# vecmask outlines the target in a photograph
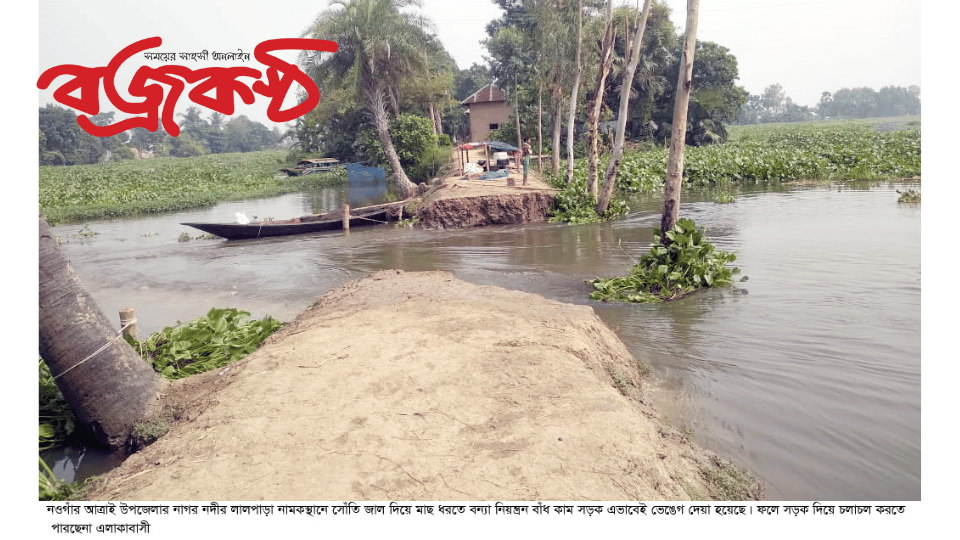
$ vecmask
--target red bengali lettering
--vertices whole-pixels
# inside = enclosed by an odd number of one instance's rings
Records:
[[[267,112],[268,118],[275,122],[285,122],[302,116],[314,108],[319,102],[319,90],[311,78],[295,66],[267,53],[278,50],[309,50],[334,53],[339,49],[337,43],[332,41],[300,38],[285,38],[264,41],[255,47],[254,56],[257,60],[268,67],[266,74],[268,83],[257,80],[252,87],[254,91],[271,99]],[[300,84],[307,91],[307,99],[299,104],[285,111],[280,111],[283,100],[293,82]],[[278,72],[283,73],[283,77],[278,77]]]
[[[72,64],[53,67],[43,72],[37,82],[38,89],[47,89],[58,76],[69,75],[71,79],[54,91],[53,98],[60,103],[92,116],[100,113],[99,91],[101,79],[109,102],[120,111],[137,116],[106,126],[94,125],[87,116],[79,115],[77,121],[81,128],[91,135],[106,137],[137,127],[156,132],[160,125],[174,137],[181,131],[174,120],[174,110],[187,85],[199,82],[187,95],[193,103],[226,115],[234,114],[236,97],[248,105],[255,102],[254,92],[269,98],[267,117],[274,122],[284,122],[303,116],[319,103],[320,93],[313,80],[296,66],[268,53],[279,50],[308,50],[333,53],[339,49],[337,43],[327,40],[286,38],[263,41],[254,49],[254,57],[267,67],[266,82],[261,81],[261,71],[250,67],[213,67],[194,70],[178,65],[168,65],[155,68],[142,66],[136,71],[127,88],[129,94],[142,101],[126,101],[117,91],[115,77],[122,64],[136,53],[163,45],[160,36],[138,41],[122,49],[106,66],[91,68]],[[288,110],[281,110],[284,99],[294,82],[305,88],[307,99]],[[240,76],[255,79],[251,87],[239,81]],[[79,98],[69,95],[79,89]],[[169,87],[166,94],[163,85]]]
[[[207,79],[192,89],[188,95],[189,99],[196,104],[228,116],[233,114],[235,110],[234,94],[238,95],[243,102],[249,105],[254,103],[255,97],[250,88],[245,84],[237,80],[238,77],[250,77],[257,80],[262,75],[258,70],[248,67],[213,67],[200,69],[195,71],[199,79]],[[214,97],[204,95],[214,90]]]

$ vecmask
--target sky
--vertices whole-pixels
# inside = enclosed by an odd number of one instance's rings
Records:
[[[697,38],[727,46],[739,62],[740,84],[751,94],[760,94],[768,85],[781,84],[787,96],[799,105],[816,106],[823,91],[833,92],[841,88],[921,85],[920,49],[921,45],[920,1],[912,0],[702,0]],[[187,52],[241,50],[250,54],[260,41],[282,37],[298,37],[328,4],[322,0],[232,1],[172,0],[132,3],[120,0],[91,0],[83,2],[43,0],[39,3],[39,73],[61,64],[77,64],[88,67],[103,66],[124,47],[145,37],[160,36],[164,44],[154,51]],[[502,13],[491,0],[425,0],[422,12],[434,22],[437,35],[461,69],[484,62],[485,25]],[[252,107],[238,103],[238,113],[271,126],[265,112],[267,98],[261,96]],[[686,0],[666,0],[678,30],[684,27]],[[54,102],[51,90],[68,79],[62,76],[49,90],[39,92],[41,105]],[[188,61],[190,68],[227,64]],[[132,59],[120,76],[136,71]],[[263,69],[254,59],[238,64]],[[181,98],[178,111],[192,104]],[[284,58],[294,62],[296,53],[288,53]],[[296,104],[291,91],[287,107]],[[103,110],[113,110],[103,98]]]

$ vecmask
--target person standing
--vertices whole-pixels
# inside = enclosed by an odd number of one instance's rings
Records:
[[[524,140],[522,147],[523,163],[523,185],[527,185],[527,182],[530,165],[530,157],[532,153],[530,139],[529,137]]]

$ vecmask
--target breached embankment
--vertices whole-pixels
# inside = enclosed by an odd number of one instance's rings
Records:
[[[591,308],[560,303],[530,294],[464,282],[447,273],[383,271],[331,291],[252,354],[226,369],[202,374],[172,384],[164,399],[167,409],[177,411],[180,419],[170,432],[97,481],[88,498],[98,500],[677,500],[758,497],[760,485],[663,422],[647,398],[641,366]]]
[[[555,194],[538,190],[530,190],[525,192],[439,198],[425,201],[418,210],[417,218],[421,227],[435,229],[453,229],[493,225],[515,225],[542,222],[546,221],[549,210],[554,206]]]
[[[521,171],[509,168],[509,176],[493,179],[479,180],[476,175],[466,176],[459,173],[446,177],[418,202],[415,209],[408,209],[407,213],[414,215],[420,227],[432,229],[454,229],[493,225],[515,225],[545,222],[555,202],[557,191],[541,178],[536,171],[530,171],[525,185]]]

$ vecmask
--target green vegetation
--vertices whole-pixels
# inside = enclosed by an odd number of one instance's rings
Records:
[[[728,143],[705,146],[688,146],[685,151],[684,181],[687,186],[717,188],[716,202],[731,203],[739,186],[772,185],[797,180],[842,181],[906,178],[921,175],[921,133],[918,116],[861,120],[730,126]],[[607,213],[601,217],[594,212],[596,201],[586,193],[587,159],[578,159],[575,165],[573,182],[569,185],[547,173],[560,192],[550,221],[578,223],[592,222],[622,215],[627,209],[625,197],[633,193],[651,194],[662,191],[668,163],[668,149],[662,146],[640,145],[638,150],[625,155],[620,165],[617,190]],[[599,165],[602,171],[606,166],[609,156],[600,156]]]
[[[250,313],[232,308],[222,309],[213,308],[206,315],[181,326],[168,327],[141,342],[127,339],[165,378],[176,379],[222,367],[242,358],[257,348],[268,336],[281,327],[282,323],[270,317],[257,321],[248,321]],[[39,362],[39,449],[43,451],[64,444],[75,429],[76,421],[71,409],[56,385],[48,367],[41,358]],[[156,418],[141,422],[134,427],[133,447],[141,448],[153,442],[164,434],[181,418],[183,411],[168,407]],[[85,487],[86,481],[72,484],[58,480],[41,456],[39,476],[39,500],[63,500],[73,497]]]
[[[449,164],[453,150],[450,146],[444,147],[439,146],[439,138],[434,132],[433,124],[427,119],[410,113],[404,113],[390,122],[389,132],[401,164],[411,179],[416,182],[425,181],[439,174],[441,170]],[[353,146],[357,154],[374,165],[389,166],[389,162],[379,142],[376,130],[371,127],[366,127],[361,129]]]
[[[718,202],[731,202],[733,189],[738,186],[777,184],[794,180],[842,181],[904,178],[921,175],[921,135],[918,118],[905,118],[733,126],[729,127],[729,141],[722,144],[685,148],[684,181],[687,186],[719,188],[722,192],[717,197]],[[655,146],[626,154],[620,165],[618,185],[621,196],[633,193],[655,193],[662,190],[668,162],[668,148]],[[593,204],[585,193],[586,159],[577,160],[572,184],[561,191],[553,220],[574,222],[595,221],[600,218],[590,216]],[[600,168],[605,168],[608,157],[600,157]]]
[[[626,214],[628,208],[625,200],[621,198],[614,198],[610,203],[608,210],[602,216],[595,211],[596,199],[587,193],[586,187],[587,177],[586,167],[575,167],[573,183],[566,184],[565,180],[547,173],[552,184],[559,189],[554,207],[551,211],[550,222],[568,222],[577,224],[595,222],[605,219],[612,219]],[[578,160],[578,165],[583,164],[583,160]]]
[[[220,201],[251,197],[262,197],[297,191],[308,186],[346,182],[346,172],[341,170],[299,177],[278,177],[278,169],[284,165],[284,150],[268,150],[257,152],[208,155],[198,157],[149,159],[65,167],[57,166],[40,166],[39,171],[39,203],[41,212],[52,223],[123,216],[133,214],[167,211],[209,205]]]
[[[815,107],[801,106],[795,103],[788,97],[779,83],[768,86],[760,95],[751,95],[743,106],[737,119],[737,123],[746,124],[781,122],[798,122],[819,119],[844,118],[865,118],[919,115],[921,111],[920,89],[917,85],[906,88],[890,86],[884,87],[878,92],[865,87],[851,89],[843,88],[832,93],[824,91],[819,102]]]
[[[182,406],[166,406],[158,416],[136,423],[131,441],[131,448],[136,451],[151,444],[170,431],[175,423],[183,418],[184,410]]]
[[[693,221],[688,219],[679,219],[675,227],[664,235],[669,241],[668,246],[661,242],[660,230],[655,229],[654,242],[649,251],[633,268],[629,276],[595,279],[592,283],[595,289],[590,296],[593,300],[649,303],[675,299],[701,289],[730,283],[732,275],[740,271],[736,268],[729,268],[725,265],[737,259],[734,254],[716,250],[714,246],[705,240],[703,231],[697,229]]]
[[[70,483],[64,482],[56,477],[51,469],[42,458],[39,458],[39,500],[44,501],[57,501],[66,500],[72,498],[85,487],[88,482]]]
[[[251,313],[231,308],[221,309],[213,308],[205,315],[185,324],[166,328],[138,344],[144,357],[153,363],[155,369],[168,379],[177,379],[225,366],[253,352],[268,336],[281,327],[282,323],[270,317],[255,321],[247,321]]]
[[[72,410],[56,385],[48,367],[42,359],[39,359],[39,447],[41,451],[63,444],[74,431],[76,423]]]
[[[684,166],[684,183],[696,186],[714,186],[727,182],[731,184],[773,184],[793,180],[873,180],[919,176],[921,169],[921,137],[919,129],[887,132],[877,132],[869,123],[848,121],[745,126],[730,127],[730,141],[720,145],[687,148]],[[667,149],[659,149],[651,152],[628,155],[621,166],[622,188],[628,191],[652,191],[661,187],[666,174]]]
[[[711,456],[711,464],[701,468],[701,473],[710,485],[717,490],[716,499],[720,500],[743,501],[760,499],[761,487],[749,472],[715,456]]]

